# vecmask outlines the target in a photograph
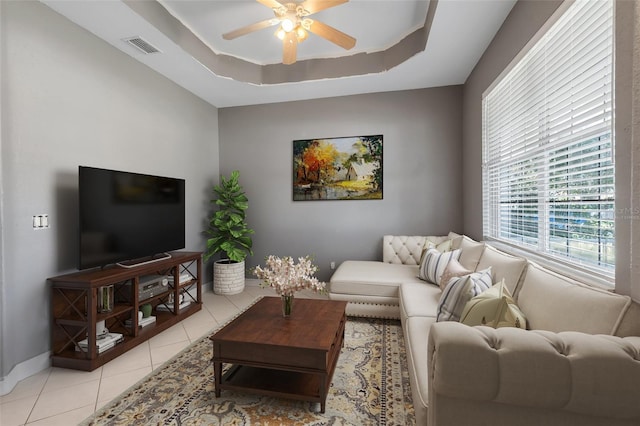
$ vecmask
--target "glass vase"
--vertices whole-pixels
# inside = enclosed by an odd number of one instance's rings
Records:
[[[293,307],[294,296],[292,295],[283,295],[281,296],[282,300],[282,311],[283,315],[285,318],[289,318],[291,316]]]

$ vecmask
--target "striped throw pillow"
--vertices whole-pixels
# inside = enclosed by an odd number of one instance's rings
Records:
[[[445,270],[449,262],[453,259],[458,260],[461,252],[459,249],[445,252],[441,252],[435,249],[429,249],[423,257],[422,261],[419,268],[419,278],[430,282],[439,285],[441,277]]]
[[[492,287],[492,277],[491,266],[487,269],[463,276],[451,278],[444,290],[438,304],[437,321],[459,321],[462,313],[466,305],[471,299]]]

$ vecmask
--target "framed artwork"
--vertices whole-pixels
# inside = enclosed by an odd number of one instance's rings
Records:
[[[293,140],[293,201],[328,200],[367,200],[383,198],[383,135],[373,135],[369,136],[341,137],[321,139]]]

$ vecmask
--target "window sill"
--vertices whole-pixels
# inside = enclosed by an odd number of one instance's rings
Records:
[[[598,271],[573,265],[541,255],[535,252],[506,243],[488,238],[485,238],[485,243],[512,255],[522,257],[548,269],[591,286],[603,289],[609,291],[615,291],[615,278]]]

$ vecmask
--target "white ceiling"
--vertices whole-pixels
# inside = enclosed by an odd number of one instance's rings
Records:
[[[121,0],[40,0],[50,7],[122,51],[150,67],[216,107],[228,107],[376,92],[403,90],[463,84],[517,0],[438,0],[425,49],[399,65],[384,72],[339,78],[325,78],[317,80],[278,84],[252,84],[217,75],[185,49],[184,45],[175,42],[176,37],[151,24]],[[429,2],[425,0],[352,0],[347,3],[320,12],[311,16],[356,38],[356,47],[347,51],[313,34],[298,47],[298,62],[316,58],[330,58],[383,51],[398,43],[407,35],[424,25]],[[281,63],[283,43],[273,35],[277,27],[272,27],[229,41],[221,39],[223,33],[272,17],[273,11],[254,0],[160,0],[164,13],[169,13],[209,48],[208,54],[230,55],[258,65]],[[145,55],[122,40],[133,36],[141,37],[162,52]]]
[[[345,56],[363,52],[373,52],[385,49],[395,44],[416,29],[424,25],[429,0],[404,0],[388,1],[352,0],[347,3],[323,10],[310,17],[325,23],[357,39],[356,47],[347,51],[318,36],[312,35],[298,47],[298,60]],[[174,16],[180,20],[215,51],[239,57],[258,64],[282,63],[282,42],[274,36],[277,26],[265,29],[228,41],[222,39],[221,34],[260,21],[274,17],[273,11],[254,0],[234,1],[206,1],[160,0],[161,4]]]

